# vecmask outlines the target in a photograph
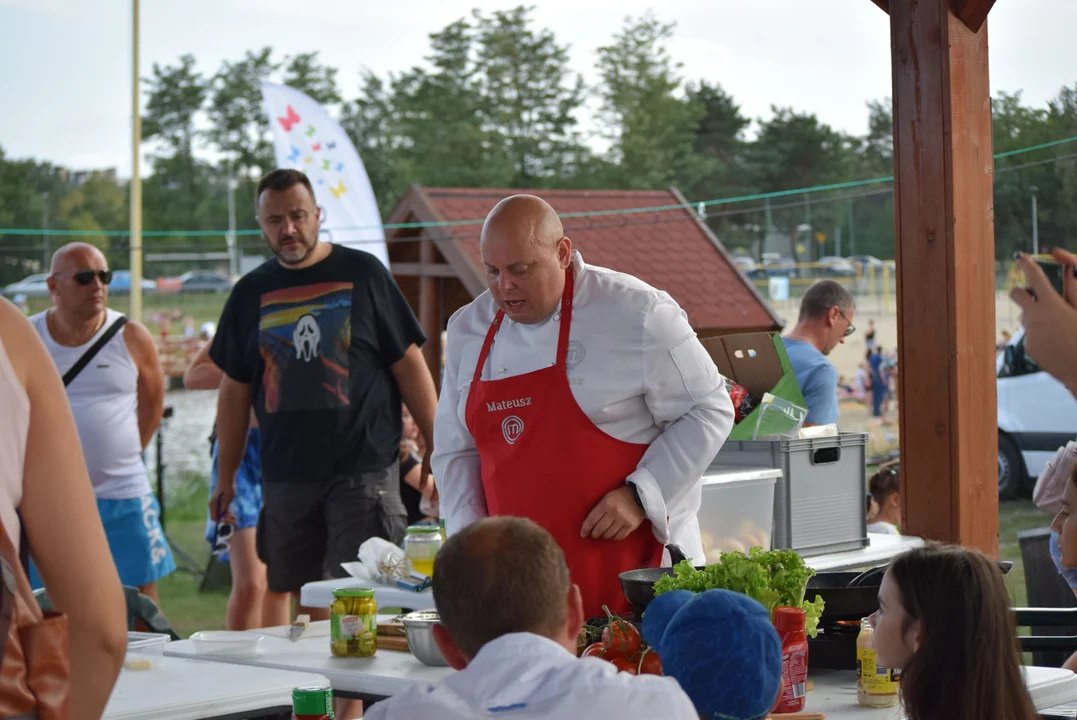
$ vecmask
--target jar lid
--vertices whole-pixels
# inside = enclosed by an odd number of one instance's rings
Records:
[[[321,716],[326,714],[331,707],[332,690],[329,686],[312,685],[294,688],[292,693],[293,713],[299,715],[308,715]]]
[[[806,613],[804,609],[789,607],[777,607],[773,613],[773,623],[776,630],[780,633],[803,631],[805,629]]]
[[[356,598],[354,597],[365,598],[374,597],[375,593],[374,589],[360,588],[337,588],[333,590],[333,597],[341,597]]]
[[[440,527],[436,526],[412,526],[407,528],[406,533],[409,534],[431,534],[440,533]]]

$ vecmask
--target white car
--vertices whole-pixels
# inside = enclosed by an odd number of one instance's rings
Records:
[[[29,275],[20,281],[10,284],[3,288],[2,294],[9,299],[21,294],[29,298],[36,298],[49,297],[50,294],[47,283],[48,273]]]
[[[1030,487],[1059,448],[1077,437],[1077,401],[1063,385],[1038,367],[1025,351],[1024,331],[1022,327],[997,358],[998,480],[1000,499],[1011,499]]]

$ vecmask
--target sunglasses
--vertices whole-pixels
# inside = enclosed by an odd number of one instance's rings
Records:
[[[79,284],[85,286],[92,284],[95,278],[100,280],[103,285],[109,285],[113,277],[113,270],[92,270],[88,269],[72,273],[57,274],[52,277],[71,277]]]
[[[230,541],[234,533],[234,524],[221,520],[215,525],[213,537],[211,542],[212,548],[211,552],[213,556],[219,556],[227,552],[230,546]],[[221,512],[221,504],[218,500],[218,517],[224,518]]]

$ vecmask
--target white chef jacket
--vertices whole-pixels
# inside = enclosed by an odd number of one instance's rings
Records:
[[[567,720],[595,718],[616,718],[625,720],[699,720],[693,704],[673,678],[650,675],[635,676],[620,672],[609,662],[595,658],[578,659],[551,639],[528,633],[515,633],[500,637],[486,644],[466,668],[437,683],[415,687],[369,708],[364,716],[369,720],[414,720],[428,718],[440,720],[470,720],[495,717],[510,720]]]
[[[650,445],[636,469],[626,480],[636,486],[657,541],[677,544],[700,564],[705,561],[696,514],[701,504],[701,475],[717,454],[733,426],[734,412],[725,382],[689,324],[686,314],[670,296],[631,276],[584,263],[578,251],[571,257],[575,282],[567,364],[571,391],[580,408],[600,430],[621,441]],[[434,427],[433,472],[439,486],[441,515],[450,534],[487,515],[479,454],[466,424],[465,410],[472,378],[485,337],[498,309],[488,290],[453,315],[448,324],[445,371]],[[545,322],[531,325],[507,321],[501,324],[480,377],[484,380],[508,378],[554,365],[561,317],[559,307]]]

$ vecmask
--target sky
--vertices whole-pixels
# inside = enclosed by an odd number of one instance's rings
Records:
[[[772,104],[811,112],[838,130],[862,135],[867,130],[866,102],[891,95],[888,17],[869,0],[681,0],[676,3],[656,3],[651,0],[533,0],[536,25],[553,29],[559,43],[570,45],[573,68],[594,82],[595,48],[609,41],[628,15],[638,16],[652,9],[660,20],[677,23],[670,50],[687,79],[721,83],[750,118],[768,118]],[[131,60],[131,0],[0,0],[0,145],[8,157],[33,157],[76,169],[116,167],[122,177],[130,174]],[[444,0],[190,0],[141,0],[141,76],[148,76],[154,63],[169,64],[186,52],[196,56],[201,71],[210,76],[224,59],[239,59],[246,50],[272,46],[278,55],[317,51],[324,62],[339,68],[338,82],[346,99],[355,98],[361,69],[384,75],[424,63],[429,34],[478,8],[488,11],[515,7],[520,1]],[[1022,91],[1026,103],[1042,106],[1063,86],[1077,84],[1077,45],[1072,38],[1077,22],[1077,0],[999,0],[991,14],[989,25],[992,93]]]

